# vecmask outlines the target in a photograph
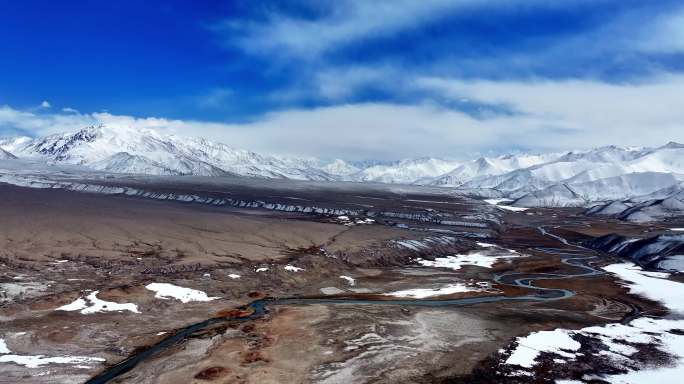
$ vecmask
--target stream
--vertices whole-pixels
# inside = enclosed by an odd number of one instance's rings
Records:
[[[588,249],[568,243],[565,239],[547,232],[544,228],[539,227],[540,233],[551,237],[575,249],[539,248],[534,249],[550,255],[561,257],[561,262],[576,269],[578,273],[573,274],[551,273],[531,273],[511,272],[495,275],[494,282],[504,285],[526,288],[534,293],[518,296],[491,296],[436,300],[423,299],[403,300],[391,299],[387,300],[344,298],[268,298],[256,300],[238,309],[252,311],[250,315],[242,317],[218,317],[205,320],[180,329],[173,334],[118,363],[109,367],[86,382],[86,384],[100,384],[107,383],[132,369],[141,362],[187,339],[197,332],[219,323],[230,321],[248,321],[263,317],[268,313],[267,307],[279,305],[309,305],[313,304],[334,305],[389,305],[429,307],[459,306],[508,301],[549,301],[562,299],[574,296],[574,292],[566,289],[548,288],[534,286],[532,282],[540,280],[553,280],[596,276],[606,273],[592,267],[589,262],[596,259],[596,256],[587,256],[581,255]]]

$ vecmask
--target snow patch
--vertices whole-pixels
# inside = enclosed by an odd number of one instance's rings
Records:
[[[663,303],[670,309],[675,311],[684,313],[684,284],[669,280],[667,280],[669,273],[643,271],[640,267],[626,263],[608,265],[603,269],[616,275],[621,279],[627,282],[631,293],[645,296],[646,297]]]
[[[146,286],[146,289],[156,292],[155,297],[161,299],[173,298],[179,300],[184,303],[195,301],[203,302],[217,299],[219,297],[208,297],[205,292],[189,288],[182,287],[167,283],[151,283]]]
[[[69,304],[57,308],[56,310],[71,311],[80,311],[81,314],[91,314],[101,312],[124,311],[128,311],[136,313],[140,313],[138,310],[137,305],[132,303],[119,303],[102,300],[96,297],[99,291],[92,291],[85,299],[80,298]]]
[[[104,362],[105,359],[93,357],[81,356],[66,356],[48,357],[44,355],[22,355],[12,354],[4,339],[0,338],[0,363],[13,363],[24,366],[28,368],[37,368],[43,365],[54,364],[80,364],[92,362]]]
[[[536,358],[543,352],[552,352],[568,358],[575,357],[574,353],[566,351],[577,351],[581,347],[580,343],[572,339],[566,330],[560,329],[555,330],[535,332],[525,337],[516,339],[518,345],[511,355],[506,359],[506,364],[513,365],[518,365],[522,367],[529,368],[535,365]]]
[[[295,272],[303,271],[304,269],[302,268],[290,265],[287,265],[283,268],[288,271]]]
[[[349,284],[350,286],[354,286],[355,284],[355,279],[349,276],[341,275],[340,278],[346,280]]]
[[[664,383],[679,382],[684,374],[684,337],[679,330],[684,329],[684,319],[672,319],[640,317],[627,324],[615,323],[602,326],[587,327],[576,331],[561,329],[537,332],[516,339],[518,344],[506,360],[505,364],[516,365],[525,368],[531,368],[537,363],[536,358],[543,352],[555,353],[566,359],[576,358],[580,345],[572,336],[581,335],[599,340],[607,349],[599,352],[600,355],[610,358],[615,365],[627,369],[628,373],[611,375],[595,375],[597,379],[616,384],[636,384],[660,382]],[[668,280],[666,273],[644,271],[633,265],[624,263],[610,265],[603,268],[625,281],[631,292],[662,302],[670,309],[676,312],[681,312],[684,305],[682,301],[684,297],[684,284]],[[674,365],[636,370],[621,363],[630,359],[639,350],[630,344],[651,344],[677,358]]]
[[[490,268],[498,261],[523,256],[512,250],[502,250],[497,252],[485,251],[476,251],[465,254],[460,254],[437,258],[433,260],[417,259],[416,262],[423,266],[439,268],[446,268],[456,270],[458,270],[467,265],[477,266],[485,268]]]
[[[88,307],[88,304],[85,299],[79,298],[69,304],[64,305],[56,309],[57,310],[70,311],[78,311]]]
[[[499,198],[495,199],[485,199],[484,201],[501,209],[516,212],[520,212],[525,211],[530,208],[528,208],[511,206],[509,205],[502,205],[499,203],[506,202],[512,202],[513,200],[506,198]]]
[[[470,287],[462,283],[456,283],[454,284],[450,284],[442,287],[434,288],[416,288],[386,293],[383,295],[398,297],[423,298],[446,295],[457,293],[470,292],[479,292],[484,290],[478,288]]]

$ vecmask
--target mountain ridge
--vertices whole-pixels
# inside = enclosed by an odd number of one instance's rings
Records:
[[[431,157],[412,158],[391,162],[348,162],[339,158],[329,162],[308,158],[291,158],[265,155],[197,137],[185,137],[164,134],[156,130],[119,126],[100,125],[86,127],[75,132],[49,135],[37,138],[20,137],[0,138],[1,158],[37,158],[52,164],[73,164],[105,172],[158,175],[240,176],[302,180],[372,182],[424,185],[455,188],[469,194],[486,197],[497,196],[514,199],[516,204],[523,206],[588,206],[596,202],[635,198],[666,190],[684,181],[684,145],[673,142],[654,148],[627,148],[607,146],[587,150],[537,154],[521,154],[479,158],[467,161],[460,161]]]

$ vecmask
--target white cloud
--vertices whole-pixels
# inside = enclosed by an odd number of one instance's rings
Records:
[[[566,146],[588,146],[607,143],[638,145],[656,145],[665,140],[682,140],[684,136],[684,75],[660,75],[637,83],[619,84],[579,80],[518,82],[468,81],[433,78],[417,79],[417,85],[457,99],[464,97],[483,103],[505,105],[521,114],[526,118],[535,119],[543,124],[574,131],[564,137]],[[511,116],[511,123],[515,122],[521,117]],[[517,125],[512,124],[510,129],[517,129]],[[547,140],[550,135],[544,135]]]
[[[62,112],[67,113],[79,113],[79,111],[73,108],[67,107],[63,108],[62,107]]]
[[[668,53],[673,53],[684,52],[684,6],[677,11],[659,17],[637,28],[641,30],[642,35],[636,43],[632,42],[636,47],[645,51]]]
[[[397,78],[396,72],[393,67],[385,66],[373,67],[357,67],[337,68],[325,70],[318,72],[314,81],[317,96],[330,100],[341,100],[351,96],[361,88],[371,86],[387,86],[388,80]]]
[[[46,108],[46,109],[51,107],[51,105],[47,100],[43,100],[40,105],[41,108]]]
[[[358,103],[308,109],[294,109],[270,113],[251,123],[237,124],[152,118],[139,118],[104,113],[82,114],[41,114],[0,107],[0,128],[11,128],[43,134],[74,130],[93,124],[126,125],[142,129],[151,128],[180,135],[201,136],[236,147],[277,154],[354,159],[394,159],[417,156],[437,156],[463,158],[491,150],[509,150],[513,148],[527,148],[541,151],[586,148],[608,144],[657,146],[672,140],[684,142],[684,76],[662,75],[633,84],[612,84],[595,81],[554,81],[518,82],[465,81],[441,78],[423,78],[416,80],[414,87],[442,98],[458,99],[467,98],[477,103],[505,105],[517,113],[490,115],[478,118],[428,102],[405,105],[386,103]]]
[[[420,1],[410,0],[376,1],[354,0],[338,1],[326,16],[316,20],[293,18],[272,13],[265,22],[234,22],[221,25],[218,29],[226,29],[232,32],[239,31],[245,35],[237,42],[246,51],[259,54],[263,53],[289,55],[308,58],[313,58],[331,48],[357,40],[377,37],[442,17],[451,10],[490,1],[478,0],[424,0]]]

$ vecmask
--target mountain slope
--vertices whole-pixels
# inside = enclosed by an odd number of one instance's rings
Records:
[[[516,204],[526,206],[590,206],[600,202],[641,198],[626,205],[631,206],[652,200],[668,198],[684,179],[684,144],[671,143],[657,148],[624,148],[609,146],[582,151],[536,155],[524,154],[480,158],[465,162],[426,157],[403,160],[391,163],[366,162],[352,164],[339,159],[327,163],[316,159],[302,159],[264,155],[199,138],[168,135],[152,129],[139,129],[124,125],[116,124],[87,127],[76,132],[52,135],[34,139],[23,137],[0,139],[0,158],[10,158],[14,155],[23,158],[36,158],[55,164],[73,164],[108,172],[159,175],[190,175],[213,176],[236,175],[265,178],[276,178],[301,180],[374,182],[429,185],[456,188],[464,193],[490,197],[504,197],[516,200]],[[616,204],[605,211],[612,212],[619,208]]]
[[[17,157],[11,153],[1,148],[0,149],[0,159],[4,160],[11,159],[16,159]]]
[[[495,176],[555,160],[560,154],[548,154],[544,155],[510,155],[491,158],[482,157],[478,159],[464,163],[453,170],[430,181],[429,185],[457,187],[476,180],[484,179],[489,176]]]
[[[390,183],[415,183],[427,178],[436,177],[452,170],[458,166],[459,162],[434,158],[419,158],[417,159],[408,159],[386,165],[376,165],[369,167],[349,176],[347,179],[353,181],[368,181]]]
[[[460,186],[472,191],[491,189],[517,200],[515,204],[523,206],[586,206],[593,202],[620,199],[627,199],[652,193],[675,186],[684,179],[684,146],[673,142],[661,147],[652,149],[637,148],[604,147],[582,152],[570,152],[559,157],[555,160],[497,175],[484,177],[475,177]]]
[[[331,180],[336,178],[322,170],[313,168],[309,161],[294,159],[284,160],[276,157],[260,155],[250,151],[234,149],[224,144],[216,143],[200,138],[189,138],[163,134],[151,129],[140,130],[125,126],[101,126],[88,127],[73,133],[58,134],[36,139],[8,141],[6,145],[12,146],[20,157],[41,158],[56,163],[83,165],[95,169],[123,173],[142,173],[156,175],[191,175],[214,176],[233,174],[256,177],[301,179],[302,180]]]

